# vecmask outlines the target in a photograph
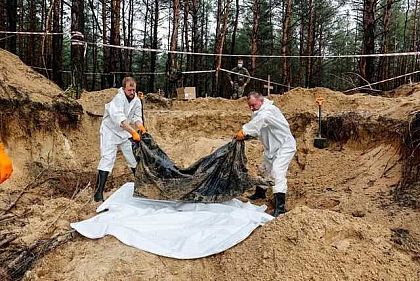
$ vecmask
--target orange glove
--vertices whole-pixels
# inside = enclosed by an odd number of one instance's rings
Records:
[[[240,130],[240,132],[239,130],[235,136],[235,139],[239,141],[243,140],[245,139],[245,135],[243,131],[244,130]]]
[[[13,171],[12,161],[11,160],[7,155],[4,150],[4,148],[3,144],[0,143],[0,184],[7,180],[11,175]]]
[[[144,124],[140,124],[138,127],[138,129],[139,129],[141,134],[147,133],[145,132],[147,131],[146,128],[142,125]]]
[[[133,139],[135,142],[139,142],[141,141],[141,137],[140,134],[135,131],[134,130],[131,134]]]

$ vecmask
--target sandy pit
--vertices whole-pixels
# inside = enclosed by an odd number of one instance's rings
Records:
[[[254,231],[245,241],[222,253],[196,260],[178,260],[161,257],[126,246],[113,237],[91,240],[74,233],[60,245],[37,254],[36,258],[19,271],[16,267],[19,256],[37,249],[37,243],[70,232],[69,223],[92,217],[98,204],[92,200],[96,169],[99,158],[99,127],[104,106],[116,93],[116,89],[85,93],[76,101],[66,98],[55,85],[32,71],[12,55],[2,50],[0,69],[1,139],[14,163],[14,172],[11,179],[0,186],[0,280],[27,280],[420,280],[420,216],[417,193],[413,192],[407,195],[411,202],[400,202],[394,194],[401,182],[407,163],[402,155],[404,144],[404,130],[420,107],[420,85],[406,85],[383,96],[371,96],[361,93],[349,95],[323,88],[306,89],[298,88],[279,96],[271,97],[288,119],[298,144],[298,150],[289,170],[288,181],[287,213]],[[160,145],[179,166],[187,166],[231,140],[233,136],[251,116],[244,99],[228,100],[217,98],[201,98],[191,101],[172,101],[156,98],[147,98],[145,102],[145,125]],[[314,99],[321,96],[326,99],[323,112],[328,129],[329,147],[322,150],[313,147],[313,140],[317,133],[317,106]],[[120,153],[105,192],[106,197],[124,183],[134,180]],[[255,176],[262,156],[262,147],[258,140],[250,140],[246,145],[249,172]],[[272,194],[267,199],[254,201],[259,205],[266,204],[272,210]],[[26,104],[24,115],[15,113],[24,100]],[[251,191],[239,198],[245,201]]]

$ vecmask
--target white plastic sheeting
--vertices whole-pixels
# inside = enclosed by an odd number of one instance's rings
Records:
[[[237,244],[249,236],[254,229],[274,218],[264,212],[266,206],[257,206],[250,203],[244,203],[235,199],[222,203],[186,203],[170,201],[155,200],[133,197],[134,183],[126,183],[97,208],[97,212],[109,210],[84,221],[70,224],[71,226],[81,234],[91,239],[100,238],[111,234],[125,244],[159,255],[180,259],[193,259],[207,256],[221,252]]]

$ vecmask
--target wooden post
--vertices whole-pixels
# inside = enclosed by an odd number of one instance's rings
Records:
[[[270,93],[270,90],[273,89],[273,86],[271,86],[270,81],[270,75],[268,75],[268,77],[267,81],[268,81],[267,85],[264,85],[264,88],[267,88],[267,94],[269,97]]]

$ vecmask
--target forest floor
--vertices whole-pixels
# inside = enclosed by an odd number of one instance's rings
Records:
[[[82,93],[82,98],[76,102],[63,96],[58,87],[34,72],[12,55],[2,50],[0,54],[0,135],[14,164],[14,174],[0,188],[0,279],[49,280],[348,280],[420,280],[420,218],[418,193],[408,194],[409,202],[396,200],[395,192],[401,182],[404,169],[404,160],[402,156],[403,134],[401,130],[420,109],[420,84],[406,85],[383,96],[372,96],[360,93],[349,95],[323,88],[306,89],[298,88],[279,96],[270,97],[283,111],[297,140],[297,152],[288,173],[287,213],[257,229],[244,241],[220,254],[194,260],[179,260],[157,256],[125,245],[112,236],[92,241],[72,231],[68,224],[94,216],[98,204],[92,201],[97,164],[99,160],[99,128],[104,106],[116,93],[116,89]],[[251,118],[245,99],[200,98],[189,101],[171,101],[151,95],[145,100],[145,125],[161,147],[180,166],[187,166],[230,141],[237,130]],[[313,140],[317,133],[317,112],[316,97],[325,97],[324,111],[329,147],[321,150],[313,147]],[[105,192],[106,198],[124,183],[134,180],[120,153]],[[257,139],[246,143],[246,153],[250,174],[255,175],[262,156],[262,147]],[[253,203],[268,205],[268,213],[273,209],[271,193],[268,198]],[[239,199],[245,201],[251,190]]]

